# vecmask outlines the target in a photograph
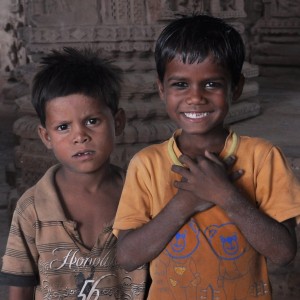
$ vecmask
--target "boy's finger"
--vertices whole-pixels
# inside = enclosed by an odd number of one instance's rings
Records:
[[[188,166],[192,165],[193,161],[191,158],[186,155],[182,154],[184,155],[182,155],[179,157],[179,161],[183,164]]]
[[[227,168],[229,168],[233,166],[236,161],[236,156],[232,155],[230,155],[230,156],[224,159],[223,161]]]
[[[188,176],[189,172],[189,170],[183,167],[176,165],[172,165],[171,170],[176,173],[180,174],[182,177],[186,178]]]
[[[187,182],[185,180],[184,182],[180,181],[174,181],[174,186],[179,189],[186,190],[188,190],[187,186]]]
[[[244,172],[241,168],[240,170],[234,171],[233,172],[229,174],[229,177],[231,181],[235,181],[241,177],[244,173]]]
[[[205,157],[217,164],[223,167],[224,167],[224,162],[220,160],[218,156],[215,154],[206,150],[205,153]],[[225,166],[226,168],[226,165]]]

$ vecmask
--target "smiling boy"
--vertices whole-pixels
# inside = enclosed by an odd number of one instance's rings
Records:
[[[229,103],[240,97],[245,79],[241,73],[245,54],[243,42],[238,32],[224,21],[210,16],[197,15],[174,20],[163,30],[157,41],[155,52],[159,94],[169,116],[179,127],[169,140],[157,145],[150,146],[137,153],[130,162],[114,225],[118,240],[117,259],[126,270],[133,270],[149,261],[152,281],[148,299],[187,299],[236,300],[257,299],[266,300],[272,298],[266,263],[267,259],[281,265],[289,263],[295,256],[297,247],[294,228],[300,213],[300,186],[279,149],[263,139],[240,136],[224,126],[224,120],[228,112]],[[240,170],[244,173],[235,181],[230,180],[229,173]],[[226,169],[224,161],[236,159],[231,171]]]
[[[100,58],[97,53],[90,48],[79,50],[65,47],[63,51],[53,51],[43,59],[41,68],[34,78],[32,92],[32,102],[41,121],[37,131],[46,148],[52,150],[59,163],[49,169],[41,179],[21,196],[14,213],[1,273],[1,283],[10,286],[9,300],[50,299],[128,299],[144,299],[147,269],[143,267],[133,272],[127,272],[119,266],[116,260],[116,238],[112,232],[112,226],[122,189],[125,171],[109,162],[115,145],[116,136],[121,134],[125,125],[125,114],[123,109],[118,107],[121,88],[121,71],[108,61]]]

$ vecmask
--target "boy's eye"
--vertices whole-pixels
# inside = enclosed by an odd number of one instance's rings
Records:
[[[95,118],[91,118],[86,121],[86,125],[93,125],[97,124],[98,120]]]
[[[68,125],[66,124],[62,124],[58,126],[57,129],[59,131],[63,131],[68,129]]]
[[[222,87],[222,84],[219,82],[209,82],[205,83],[205,88],[208,89],[217,89]]]
[[[185,82],[175,82],[171,85],[176,87],[179,88],[185,88],[189,85]]]

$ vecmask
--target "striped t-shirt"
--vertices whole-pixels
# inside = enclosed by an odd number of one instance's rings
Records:
[[[21,286],[36,286],[35,299],[111,299],[144,299],[147,268],[144,266],[132,272],[127,272],[118,265],[115,258],[117,238],[112,234],[112,227],[113,221],[104,228],[93,248],[88,250],[82,243],[76,229],[76,222],[67,219],[57,195],[54,183],[54,174],[59,166],[54,166],[48,170],[41,180],[34,186],[25,192],[18,202],[13,217],[6,250],[3,260],[1,276],[1,284]]]

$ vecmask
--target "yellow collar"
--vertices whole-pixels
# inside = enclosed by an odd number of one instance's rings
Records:
[[[180,161],[179,161],[174,149],[174,145],[176,145],[176,143],[175,138],[181,134],[181,129],[178,129],[169,140],[168,143],[168,152],[171,159],[175,165],[183,166]],[[238,145],[238,137],[236,133],[232,131],[231,131],[225,143],[225,146],[230,138],[231,138],[231,143],[227,153],[224,157],[223,160],[224,160],[230,156],[235,152]]]

